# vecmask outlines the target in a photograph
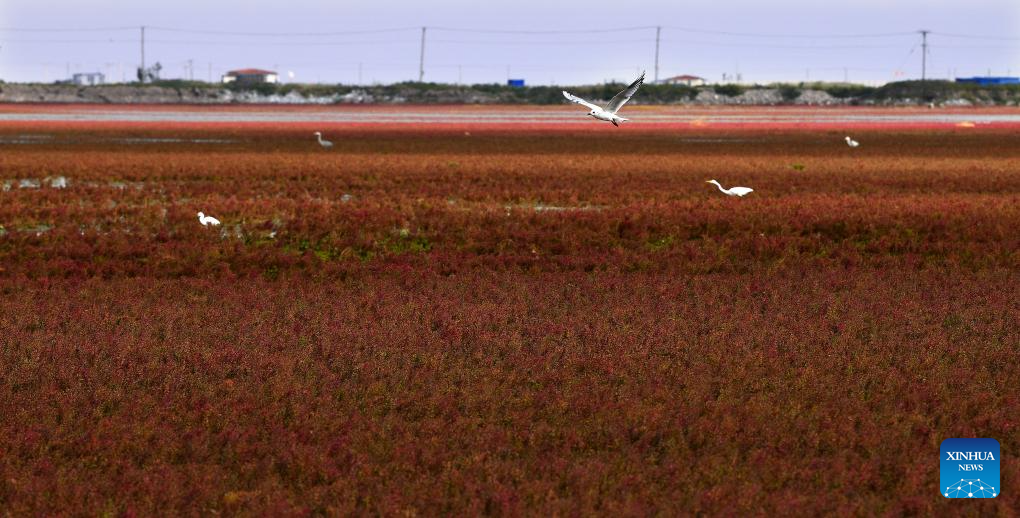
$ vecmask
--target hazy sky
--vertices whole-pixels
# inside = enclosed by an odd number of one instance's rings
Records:
[[[653,0],[567,2],[546,0],[484,1],[450,0],[434,1],[380,0],[354,2],[322,0],[160,0],[0,0],[0,78],[9,81],[51,81],[76,71],[103,71],[111,81],[132,78],[140,59],[138,26],[147,25],[146,62],[161,62],[166,78],[218,79],[225,70],[246,67],[272,68],[301,82],[389,82],[417,79],[421,25],[428,26],[425,80],[469,83],[504,82],[508,75],[535,84],[572,84],[631,79],[643,68],[654,74],[654,28],[615,32],[543,33],[539,31],[596,31],[628,27],[661,26],[660,77],[688,73],[716,81],[739,73],[745,82],[841,80],[880,82],[920,76],[919,28],[930,29],[929,74],[935,76],[1020,73],[1020,0],[863,0],[832,2],[800,0],[719,0],[692,2]],[[392,32],[338,34],[343,32],[402,28]],[[205,31],[266,34],[213,34],[178,30]],[[60,33],[25,30],[65,29]]]

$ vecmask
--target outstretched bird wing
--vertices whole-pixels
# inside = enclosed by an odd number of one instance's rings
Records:
[[[590,109],[598,111],[602,111],[602,108],[570,93],[563,90],[563,95],[569,100],[574,103],[582,105],[587,107]]]
[[[625,89],[612,98],[605,110],[613,115],[626,104],[637,91],[643,83],[646,74],[642,72],[641,76],[632,83]]]

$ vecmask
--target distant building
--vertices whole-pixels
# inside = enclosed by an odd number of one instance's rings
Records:
[[[508,79],[507,84],[508,86],[513,87],[524,87],[525,85],[525,80],[523,79]]]
[[[1020,84],[1020,77],[996,77],[986,76],[984,77],[956,78],[956,83],[966,83],[982,85],[997,85]]]
[[[668,78],[659,81],[660,84],[680,85],[689,86],[701,86],[706,84],[706,80],[701,77],[690,75],[682,75]]]
[[[90,86],[104,84],[105,80],[105,76],[103,73],[95,72],[89,73],[74,73],[69,83],[82,86]]]
[[[234,70],[226,73],[222,78],[222,83],[234,83],[234,82],[247,84],[268,83],[279,83],[279,77],[277,72],[259,69],[249,68],[247,69]]]

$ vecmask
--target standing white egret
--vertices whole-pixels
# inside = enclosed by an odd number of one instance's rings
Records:
[[[604,108],[589,102],[566,91],[562,92],[565,97],[572,102],[588,107],[591,111],[587,114],[599,120],[607,121],[618,127],[620,122],[628,121],[628,119],[618,116],[617,113],[630,99],[637,91],[643,83],[645,76],[645,72],[642,72],[641,76],[627,87],[627,88],[614,96]]]
[[[729,189],[723,188],[719,182],[713,179],[705,183],[710,183],[716,185],[721,192],[729,196],[742,197],[754,191],[753,189],[746,187],[733,187]]]
[[[197,213],[200,224],[204,226],[216,226],[220,225],[220,221],[215,218],[210,216],[206,216],[202,211]]]
[[[860,145],[858,141],[853,140],[850,136],[845,136],[845,140],[848,146],[852,148],[856,148]]]
[[[317,137],[319,145],[327,150],[332,149],[333,145],[332,141],[324,140],[322,137],[321,132],[316,132],[313,134]]]

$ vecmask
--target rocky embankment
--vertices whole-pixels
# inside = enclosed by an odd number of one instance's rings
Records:
[[[515,89],[491,85],[465,86],[404,83],[396,85],[353,87],[321,85],[265,85],[242,91],[214,85],[116,85],[86,86],[41,84],[0,84],[0,103],[85,103],[108,104],[283,104],[306,105],[351,104],[555,104],[563,101],[558,88],[542,87]],[[958,90],[944,86],[936,93],[923,98],[916,86],[898,89],[885,87],[850,94],[790,86],[768,87],[723,87],[679,88],[650,84],[641,95],[633,100],[638,104],[711,105],[794,105],[817,106],[860,105],[913,105],[933,103],[950,106],[989,105],[1017,105],[1020,101],[1020,93],[1012,90]],[[577,87],[576,93],[591,99],[611,96],[616,90],[607,86]]]
[[[0,102],[7,103],[87,103],[110,104],[228,104],[233,103],[268,104],[328,104],[365,102],[360,95],[339,95],[306,97],[295,91],[282,95],[275,94],[265,95],[252,91],[240,92],[218,88],[112,85],[94,86],[5,84],[0,87]]]

